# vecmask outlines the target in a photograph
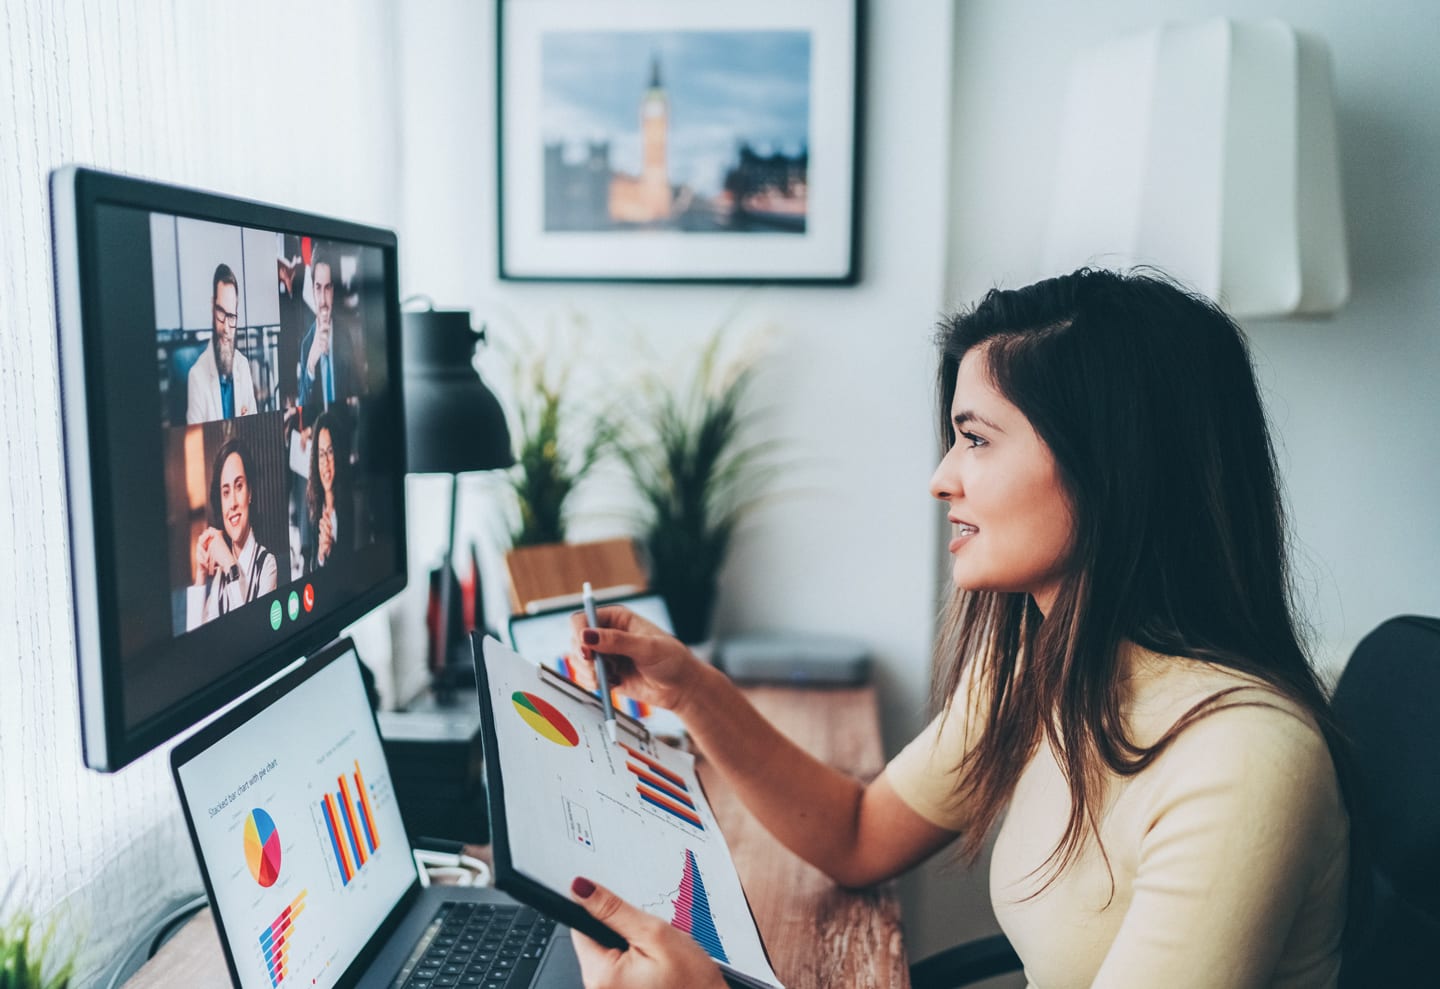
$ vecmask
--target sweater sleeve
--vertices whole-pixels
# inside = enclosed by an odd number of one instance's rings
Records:
[[[967,823],[959,769],[962,760],[979,739],[983,725],[978,706],[978,694],[973,690],[974,676],[968,673],[945,711],[938,715],[887,765],[884,774],[899,797],[919,815],[939,827],[959,832]]]
[[[1343,923],[1342,879],[1348,858],[1348,826],[1328,748],[1315,727],[1292,712],[1268,705],[1229,708],[1209,715],[1184,730],[1146,773],[1147,796],[1132,900],[1094,983],[1095,989],[1146,987],[1225,989],[1272,985],[1296,919],[1317,885],[1328,891],[1337,920],[1330,926],[1336,938]]]

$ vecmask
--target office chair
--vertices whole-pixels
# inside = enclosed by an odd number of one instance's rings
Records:
[[[1385,621],[1358,644],[1336,687],[1332,703],[1341,728],[1351,742],[1354,779],[1352,826],[1359,826],[1364,849],[1361,859],[1351,863],[1360,882],[1367,883],[1371,903],[1355,937],[1346,947],[1340,978],[1340,988],[1434,984],[1440,941],[1440,618],[1405,616]]]
[[[1021,962],[1005,935],[997,934],[988,937],[976,939],[941,951],[912,965],[910,971],[912,989],[957,989],[1000,974],[1021,971]]]
[[[1351,867],[1369,873],[1369,915],[1359,919],[1359,930],[1345,948],[1340,979],[1341,989],[1428,984],[1440,962],[1435,950],[1440,943],[1440,618],[1405,616],[1387,620],[1359,642],[1332,696],[1335,714],[1352,747],[1354,826],[1359,827],[1367,850]],[[949,948],[911,966],[914,989],[952,989],[1022,967],[1003,934]]]

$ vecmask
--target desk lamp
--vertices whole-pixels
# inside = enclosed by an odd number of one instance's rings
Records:
[[[473,683],[474,671],[455,598],[459,586],[453,571],[459,473],[507,468],[514,463],[510,436],[502,408],[493,393],[483,384],[473,363],[476,348],[485,338],[485,331],[472,329],[468,310],[442,311],[431,308],[403,312],[404,384],[408,473],[447,473],[451,479],[448,539],[440,574],[438,618],[432,630],[431,659],[432,691],[438,704],[448,702],[455,688]],[[476,627],[485,628],[482,588],[477,567],[474,590]]]

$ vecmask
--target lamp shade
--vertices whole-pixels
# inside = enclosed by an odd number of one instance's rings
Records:
[[[414,473],[458,473],[508,467],[514,463],[509,431],[500,403],[479,377],[473,363],[475,350],[484,333],[472,330],[468,311],[438,311],[434,309],[403,313],[404,383],[408,472]]]
[[[1059,272],[1085,264],[1160,266],[1241,317],[1331,312],[1345,303],[1349,290],[1330,63],[1325,43],[1272,18],[1255,21],[1214,18],[1162,27],[1105,43],[1082,53],[1073,67],[1066,103],[1053,207],[1045,250],[1046,269]]]

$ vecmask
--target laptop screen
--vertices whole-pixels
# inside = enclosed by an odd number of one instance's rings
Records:
[[[416,870],[353,649],[346,652],[175,769],[202,866],[240,984],[247,989],[334,986],[417,877]]]

